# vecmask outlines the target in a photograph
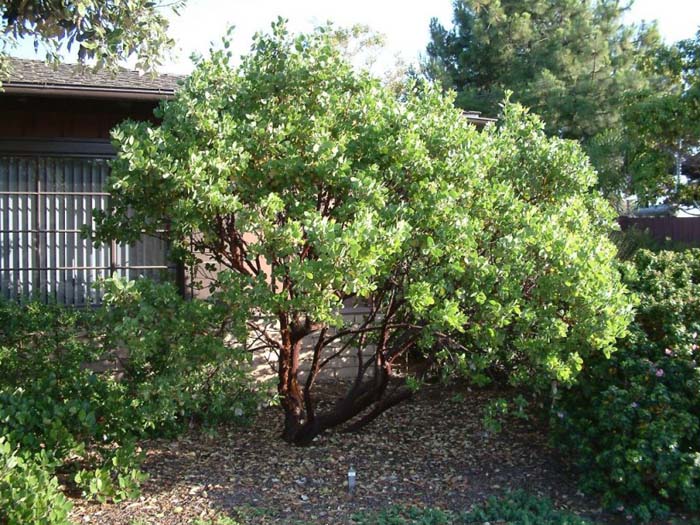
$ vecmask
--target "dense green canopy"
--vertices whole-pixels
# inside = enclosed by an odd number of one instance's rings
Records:
[[[678,203],[695,204],[700,200],[696,184],[679,185],[675,174],[677,160],[681,162],[697,152],[700,142],[700,33],[693,39],[685,40],[661,50],[647,66],[657,79],[650,87],[630,95],[623,120],[627,138],[627,153],[632,191],[645,203],[654,203],[661,195]]]
[[[332,30],[322,29],[310,35],[291,36],[280,22],[270,35],[257,35],[251,52],[234,68],[225,49],[200,62],[174,98],[160,106],[161,125],[130,122],[112,133],[118,153],[110,177],[112,210],[98,216],[97,242],[115,238],[134,242],[144,231],[168,233],[177,254],[196,264],[210,258],[221,270],[210,283],[217,300],[231,305],[234,320],[229,329],[248,350],[276,351],[279,357],[278,389],[285,412],[285,440],[307,444],[319,431],[354,420],[361,425],[410,394],[415,381],[396,374],[396,367],[409,352],[422,352],[426,364],[463,372],[483,381],[490,365],[508,362],[516,379],[571,380],[589,352],[609,352],[628,321],[629,305],[614,264],[615,249],[605,236],[613,227],[613,211],[592,189],[596,175],[576,142],[545,136],[540,121],[516,105],[507,103],[499,126],[480,132],[454,106],[454,99],[429,86],[410,86],[399,96],[366,73],[354,71],[335,46]],[[318,413],[312,391],[318,374],[347,348],[358,374],[346,397],[328,412]],[[340,315],[342,307],[361,303],[368,311],[362,322]],[[306,376],[300,375],[300,354],[305,347],[312,353]]]

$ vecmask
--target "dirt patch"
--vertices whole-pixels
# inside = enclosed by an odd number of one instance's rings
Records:
[[[249,524],[346,524],[357,511],[382,508],[395,504],[439,507],[462,511],[490,495],[517,488],[552,498],[559,507],[571,509],[605,524],[612,521],[578,491],[572,475],[546,441],[545,432],[533,422],[516,420],[497,435],[487,433],[482,424],[483,406],[498,393],[481,391],[463,392],[456,397],[430,386],[417,394],[414,399],[392,409],[359,434],[329,433],[317,439],[312,446],[298,449],[280,441],[281,414],[277,408],[265,409],[249,428],[220,430],[215,436],[194,432],[173,441],[155,441],[147,444],[148,454],[145,469],[150,475],[140,499],[116,504],[89,504],[77,499],[73,515],[74,522],[107,525],[192,524],[226,515]],[[357,488],[353,497],[347,495],[347,471],[351,465],[357,470]]]

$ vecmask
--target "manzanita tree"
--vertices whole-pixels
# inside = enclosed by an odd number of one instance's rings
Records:
[[[210,284],[215,300],[231,304],[229,330],[250,351],[272,351],[278,354],[278,390],[285,416],[283,438],[304,445],[325,429],[341,425],[357,429],[409,395],[414,384],[397,366],[409,352],[423,352],[426,364],[457,367],[477,376],[492,359],[511,360],[509,353],[545,377],[568,378],[589,351],[607,351],[627,324],[627,301],[613,265],[614,249],[604,236],[611,228],[611,213],[605,202],[589,191],[596,178],[576,143],[545,137],[540,122],[517,106],[506,105],[501,126],[479,132],[454,107],[452,98],[429,86],[409,86],[399,98],[366,73],[354,70],[336,49],[328,29],[293,37],[279,21],[269,35],[257,35],[250,53],[234,68],[225,47],[200,62],[172,99],[159,108],[160,125],[130,122],[113,131],[118,154],[111,172],[112,209],[99,215],[95,240],[135,241],[143,231],[167,232],[179,257],[212,261],[218,270]],[[334,406],[317,404],[314,387],[322,370],[347,351],[353,351],[357,371],[344,396]],[[359,323],[341,316],[342,307],[360,303],[366,312]],[[301,350],[310,351],[308,372],[300,374]]]

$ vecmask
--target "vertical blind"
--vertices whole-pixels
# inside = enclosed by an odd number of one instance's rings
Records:
[[[98,283],[100,278],[116,275],[134,279],[140,276],[159,278],[165,273],[174,269],[167,261],[167,242],[155,237],[145,236],[135,245],[107,244],[97,249],[80,235],[83,225],[92,225],[92,209],[105,209],[110,195],[104,190],[109,170],[106,160],[102,159],[0,156],[0,297],[13,300],[36,300],[67,305],[86,305],[100,303],[101,293]]]

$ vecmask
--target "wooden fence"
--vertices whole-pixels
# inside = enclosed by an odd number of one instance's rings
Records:
[[[643,231],[648,231],[653,238],[661,243],[663,243],[669,240],[674,243],[684,244],[690,246],[700,247],[700,217],[662,217],[644,218],[620,217],[618,220],[620,225],[623,230],[634,227]]]

